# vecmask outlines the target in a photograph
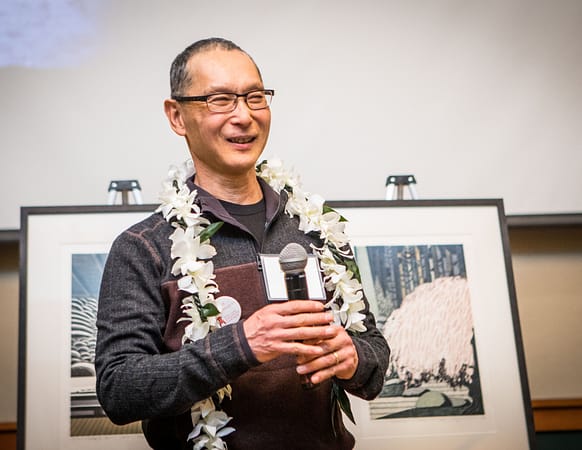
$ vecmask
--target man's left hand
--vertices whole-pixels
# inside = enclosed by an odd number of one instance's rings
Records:
[[[300,375],[309,374],[312,383],[317,384],[333,377],[340,379],[351,379],[354,375],[358,366],[358,357],[356,349],[351,338],[344,328],[338,325],[330,325],[326,332],[326,338],[322,340],[306,342],[303,343],[321,347],[325,352],[325,354],[309,360],[304,356],[297,357],[298,364],[297,371]]]

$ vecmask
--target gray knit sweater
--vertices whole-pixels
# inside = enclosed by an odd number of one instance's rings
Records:
[[[192,429],[189,410],[194,403],[210,396],[218,389],[230,383],[233,388],[232,400],[223,402],[224,411],[234,418],[229,424],[237,430],[225,438],[230,449],[352,449],[354,439],[342,424],[336,436],[332,431],[330,394],[331,382],[326,382],[314,390],[302,390],[293,357],[282,357],[265,364],[258,364],[244,335],[242,322],[267,302],[258,260],[258,253],[278,254],[288,242],[297,242],[310,251],[309,244],[320,242],[298,230],[298,222],[284,213],[285,193],[279,195],[259,179],[265,197],[267,221],[261,248],[246,228],[229,215],[215,198],[189,181],[190,188],[198,191],[198,198],[204,215],[212,221],[225,221],[224,225],[211,240],[218,253],[213,259],[220,294],[235,297],[243,308],[240,322],[216,330],[201,340],[181,346],[185,322],[176,322],[181,316],[181,299],[188,294],[177,290],[177,278],[171,274],[170,235],[173,229],[159,213],[153,215],[122,233],[113,244],[105,268],[100,293],[97,324],[98,332],[96,351],[97,393],[102,406],[113,422],[120,424],[141,420],[148,443],[155,449],[191,449],[185,438]],[[352,380],[337,380],[350,393],[366,399],[374,398],[382,388],[389,355],[387,343],[376,327],[373,316],[366,310],[366,332],[353,337],[359,359],[359,367]]]

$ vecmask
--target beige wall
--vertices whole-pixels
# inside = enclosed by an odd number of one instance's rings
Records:
[[[0,244],[0,422],[16,422],[17,398],[17,372],[18,348],[18,257],[16,244]]]
[[[579,378],[582,373],[582,327],[580,321],[582,314],[582,253],[575,255],[517,255],[514,259],[516,270],[517,293],[521,319],[523,326],[522,332],[532,394],[534,399],[567,398],[582,398],[582,385]]]
[[[579,321],[582,316],[582,228],[557,227],[552,229],[515,230],[511,232],[512,255],[517,296],[531,395],[533,399],[582,398],[582,384],[579,379],[582,372],[582,326]]]

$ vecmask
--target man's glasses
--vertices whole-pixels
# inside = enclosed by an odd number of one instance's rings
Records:
[[[234,111],[236,109],[239,97],[243,97],[248,107],[252,110],[259,110],[264,109],[270,106],[272,98],[275,92],[268,89],[266,90],[253,90],[243,94],[229,93],[219,93],[202,96],[172,96],[173,99],[179,102],[206,102],[208,108],[210,112],[226,113]]]

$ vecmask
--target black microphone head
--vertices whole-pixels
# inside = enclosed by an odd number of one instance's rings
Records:
[[[304,271],[307,264],[307,260],[308,256],[306,250],[300,245],[296,243],[288,243],[279,254],[279,261],[281,269],[284,273],[298,273]]]

